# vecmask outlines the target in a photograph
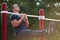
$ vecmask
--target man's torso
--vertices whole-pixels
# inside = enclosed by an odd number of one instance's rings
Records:
[[[25,23],[25,19],[24,19],[21,24],[16,27],[14,27],[15,31],[18,32],[23,29],[26,29]],[[18,15],[11,15],[10,17],[11,21],[15,20],[16,18],[17,21],[22,17]]]

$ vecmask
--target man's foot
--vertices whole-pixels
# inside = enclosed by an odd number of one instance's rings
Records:
[[[55,24],[56,23],[52,22],[50,23],[49,24],[47,28],[46,31],[49,35],[49,33],[54,31],[54,28]]]

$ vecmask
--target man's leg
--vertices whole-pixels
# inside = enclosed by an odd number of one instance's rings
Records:
[[[19,33],[18,36],[21,38],[22,37],[27,38],[34,37],[39,37],[42,33],[45,34],[50,34],[48,33],[52,31],[51,30],[49,27],[48,29],[42,30],[31,30],[27,29]],[[21,36],[21,37],[20,37],[20,36]]]
[[[46,28],[48,29],[40,30],[35,30],[25,29],[19,32],[18,36],[20,36],[25,38],[28,37],[26,38],[35,37],[39,37],[42,33],[45,34],[47,33],[48,34],[51,32],[53,32],[54,24],[53,22],[48,24],[50,25]]]

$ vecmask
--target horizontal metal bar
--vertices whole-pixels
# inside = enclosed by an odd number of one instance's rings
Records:
[[[45,18],[44,20],[56,21],[60,22],[60,20],[54,19]]]
[[[45,16],[41,16],[31,15],[26,15],[29,17],[35,17],[41,19],[43,18],[45,20],[56,21],[60,22],[60,20],[54,19],[45,18]],[[18,15],[22,15],[21,14],[9,12],[6,12],[8,14]],[[1,12],[4,13],[5,11]]]

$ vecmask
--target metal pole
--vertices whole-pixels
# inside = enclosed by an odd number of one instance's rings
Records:
[[[2,13],[2,40],[7,40],[7,14],[6,13]],[[6,3],[2,3],[2,11],[6,11],[7,9],[7,4]]]
[[[44,13],[44,9],[40,9],[39,11],[39,15],[43,17],[39,20],[39,26],[40,24],[39,28],[40,26],[40,30],[44,30],[44,17],[43,19]],[[41,36],[41,40],[44,40],[44,35],[42,34]]]
[[[41,19],[42,17],[42,19],[51,21],[60,22],[60,20],[56,19],[45,18],[45,16],[41,16],[33,15],[26,15],[29,17],[35,17]],[[6,11],[1,11],[1,13],[5,13],[13,15],[20,15],[22,14],[16,13],[14,13]]]

